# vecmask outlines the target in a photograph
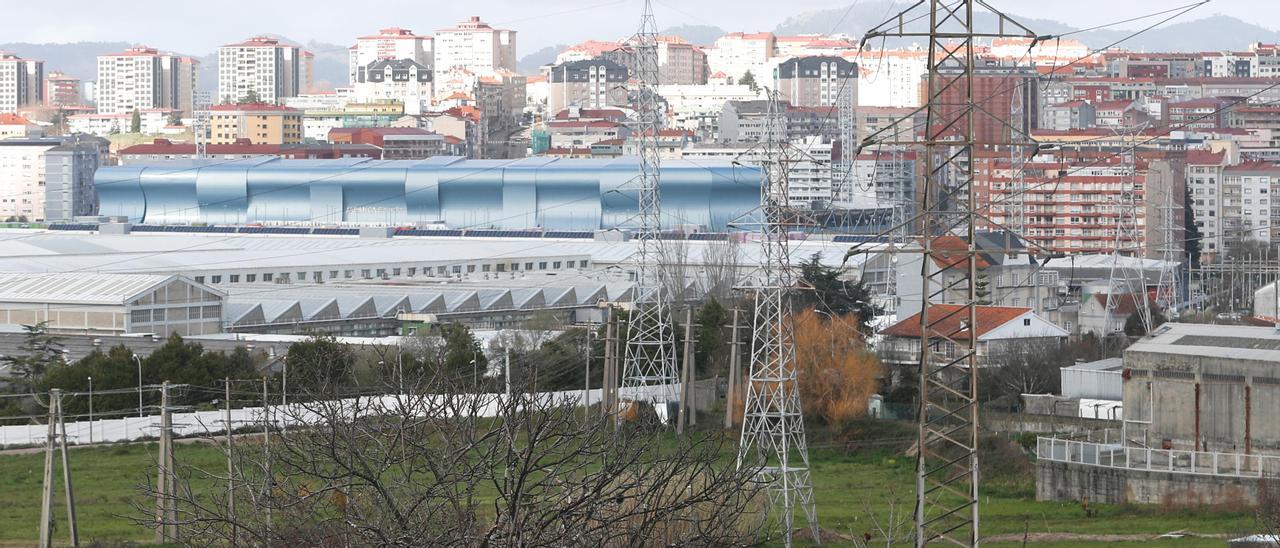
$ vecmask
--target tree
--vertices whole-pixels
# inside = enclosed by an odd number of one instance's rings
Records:
[[[695,362],[699,367],[701,373],[713,372],[726,375],[730,349],[726,333],[725,326],[731,322],[732,313],[727,309],[715,298],[709,298],[695,315],[696,329]]]
[[[1142,322],[1141,315],[1135,311],[1134,313],[1130,314],[1126,320],[1123,328],[1126,335],[1133,337],[1138,337],[1145,336],[1147,332]],[[1152,330],[1166,322],[1163,312],[1156,307],[1148,303],[1148,313],[1151,319]]]
[[[281,433],[274,422],[263,424],[267,446],[223,445],[229,460],[210,464],[177,460],[176,489],[164,496],[173,502],[187,545],[399,546],[734,546],[758,543],[765,495],[757,478],[760,468],[721,458],[736,438],[718,432],[671,439],[652,423],[615,425],[616,417],[570,413],[552,399],[528,393],[518,384],[510,397],[439,396],[467,388],[446,376],[426,374],[409,379],[411,386],[402,396],[344,398],[334,385],[319,393],[308,389],[294,405],[276,410],[290,422],[305,421],[310,426]],[[155,470],[142,488],[132,520],[149,528],[166,523],[155,511]],[[231,477],[235,490],[192,488],[198,485],[223,484]],[[222,444],[224,438],[210,431],[211,442]],[[384,377],[383,387],[391,388],[398,380]],[[320,361],[340,360],[340,356],[319,357]]]
[[[759,88],[754,75],[749,69],[743,75],[738,81],[738,85],[747,85],[752,92],[756,92]]]
[[[180,112],[175,111],[170,114],[167,119],[167,122],[169,125],[178,126],[182,125],[182,118]]]
[[[708,242],[702,254],[704,267],[704,272],[701,280],[703,293],[706,297],[728,302],[733,296],[734,287],[739,283],[739,271],[741,259],[741,245],[737,240],[730,238],[722,240]]]
[[[348,386],[355,366],[355,356],[347,346],[338,342],[333,336],[326,334],[316,334],[306,340],[294,344],[290,347],[286,357],[291,386],[303,391],[339,393],[341,387]]]
[[[849,315],[825,319],[812,310],[805,310],[794,316],[797,374],[804,408],[817,413],[834,431],[839,432],[847,421],[866,415],[869,399],[877,390],[883,368],[877,356],[866,347],[856,317]]]
[[[986,272],[982,270],[974,282],[978,305],[991,305],[992,302],[990,298],[991,294],[990,286],[990,282]]]
[[[455,323],[442,326],[441,331],[444,343],[444,356],[441,365],[442,371],[454,374],[470,372],[482,375],[487,370],[488,362],[480,344],[466,325]]]
[[[1000,401],[1011,406],[1019,406],[1021,394],[1060,393],[1060,368],[1073,364],[1072,352],[1056,342],[1025,342],[1002,348],[999,352],[993,352],[989,357],[989,366],[979,370],[983,399],[989,401]]]
[[[1184,199],[1184,229],[1185,249],[1187,261],[1186,266],[1193,268],[1199,266],[1202,241],[1202,234],[1197,226],[1194,212],[1192,195],[1190,186],[1188,185],[1185,190]]]
[[[136,107],[132,113],[130,125],[130,133],[141,133],[141,116],[139,111]]]
[[[47,372],[58,366],[65,366],[62,338],[49,334],[46,321],[30,325],[23,325],[24,341],[19,346],[19,354],[0,358],[7,368],[20,384],[30,387],[34,386]]]
[[[244,96],[240,97],[237,101],[238,104],[254,104],[261,103],[262,101],[257,91],[250,89]]]
[[[816,309],[835,316],[855,315],[862,334],[869,334],[871,330],[870,321],[883,310],[874,304],[870,291],[860,281],[848,282],[839,278],[840,271],[821,265],[819,254],[815,254],[801,264],[801,278],[807,288],[812,290],[799,293],[797,305],[802,308]]]

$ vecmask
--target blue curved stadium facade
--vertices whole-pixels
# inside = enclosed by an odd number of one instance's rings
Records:
[[[590,230],[626,227],[632,223],[638,200],[629,184],[639,173],[637,157],[609,159],[561,159],[537,157],[514,160],[468,160],[456,157],[388,161],[363,159],[291,160],[264,157],[233,160],[176,161],[100,168],[95,176],[101,215],[128,217],[131,222],[153,224],[372,224],[401,225],[419,222],[439,222],[455,228]],[[760,197],[760,169],[724,162],[663,161],[660,192],[665,228],[693,224],[717,231],[757,207]]]

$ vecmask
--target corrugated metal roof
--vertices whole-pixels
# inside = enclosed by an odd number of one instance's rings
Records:
[[[29,274],[0,274],[0,302],[74,303],[89,304],[122,304],[177,277],[172,275],[59,273],[35,275]]]

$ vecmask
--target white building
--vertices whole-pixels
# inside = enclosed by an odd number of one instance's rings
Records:
[[[884,50],[882,51],[865,51],[859,63],[858,92],[858,105],[888,107],[913,107],[920,106],[920,85],[923,77],[927,70],[927,52],[918,50]]]
[[[387,100],[394,100],[404,104],[404,114],[417,115],[431,110],[433,99],[433,73],[429,66],[406,58],[380,59],[358,68],[353,85],[355,102],[374,103]]]
[[[76,202],[76,193],[83,192],[85,183],[92,189],[92,178],[101,158],[105,156],[105,145],[94,138],[36,138],[0,140],[0,220],[14,218],[35,221],[46,220],[46,191],[48,179],[56,179],[58,191],[54,197],[62,208],[63,201]]]
[[[357,81],[359,69],[379,60],[406,59],[427,67],[433,65],[433,37],[416,35],[409,29],[392,27],[378,30],[378,34],[358,37],[356,43],[349,51],[349,83],[354,86]]]
[[[495,29],[475,15],[467,21],[459,23],[455,26],[436,31],[434,42],[434,63],[433,68],[436,73],[435,81],[440,82],[444,73],[454,68],[460,67],[481,76],[489,75],[500,69],[515,71],[517,62],[517,31],[502,29]]]
[[[793,143],[796,149],[805,151],[802,158],[789,164],[788,179],[788,195],[791,206],[807,210],[815,205],[826,205],[832,202],[832,177],[831,162],[832,144],[815,137],[805,141]],[[758,166],[763,156],[763,152],[760,148],[749,145],[709,145],[695,144],[681,149],[676,157],[694,162],[712,160],[724,160],[740,162],[745,165]]]
[[[97,61],[97,74],[95,96],[98,114],[117,114],[130,113],[134,110],[158,109],[181,110],[184,116],[191,116],[193,111],[193,92],[197,87],[198,60],[163,52],[144,46],[137,46],[116,54],[98,56]]]
[[[758,83],[765,85],[769,80],[773,68],[769,61],[774,58],[776,39],[772,33],[768,32],[749,33],[733,32],[718,38],[714,47],[706,50],[708,67],[711,73],[722,72],[737,81],[750,71]]]
[[[32,325],[46,321],[52,333],[99,334],[154,333],[163,337],[175,332],[182,336],[220,333],[224,293],[181,276],[148,274],[24,273],[0,273],[0,323],[12,325]]]
[[[103,137],[114,134],[132,133],[132,112],[115,114],[83,114],[68,116],[68,128],[71,133],[83,133]],[[139,109],[140,134],[158,134],[162,133],[170,118],[180,111],[166,109]]]
[[[668,127],[692,131],[705,139],[715,139],[719,116],[726,102],[764,99],[764,88],[758,88],[754,91],[747,85],[708,85],[659,85],[658,94],[667,101],[669,116]]]
[[[280,104],[284,98],[299,95],[303,83],[302,52],[298,46],[283,43],[272,37],[258,36],[239,43],[225,45],[219,48],[218,59],[219,64],[218,103],[236,102],[253,91],[261,102]]]
[[[0,113],[15,113],[19,108],[41,104],[43,98],[44,73],[42,61],[21,58],[12,53],[0,51]]]

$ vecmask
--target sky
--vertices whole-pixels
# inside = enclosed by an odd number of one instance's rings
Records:
[[[222,0],[217,2],[178,0],[128,0],[119,3],[96,0],[55,0],[51,2],[0,0],[7,21],[23,23],[6,25],[0,42],[30,42],[123,41],[191,54],[211,53],[218,45],[265,33],[285,36],[304,44],[310,40],[347,45],[357,36],[395,25],[426,34],[476,14],[495,26],[519,30],[519,55],[524,55],[548,45],[578,42],[588,38],[617,39],[635,32],[642,0],[360,0]],[[727,30],[771,30],[788,17],[812,10],[848,7],[846,0],[653,0],[659,29],[680,24],[713,24]],[[1187,4],[1194,0],[988,0],[997,9],[1029,17],[1054,19],[1079,27],[1103,24]],[[1258,14],[1278,15],[1277,0],[1212,0],[1190,13],[1188,20],[1221,13],[1276,28]],[[908,6],[908,0],[897,0],[897,8]],[[868,5],[882,0],[857,0]],[[1136,28],[1137,23],[1117,28]]]

